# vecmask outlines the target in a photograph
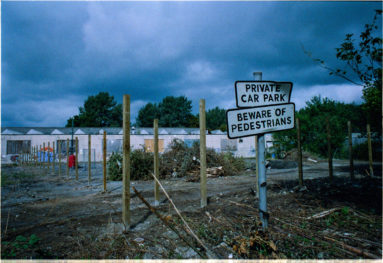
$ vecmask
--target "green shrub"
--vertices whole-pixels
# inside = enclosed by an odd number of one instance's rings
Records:
[[[353,159],[356,160],[368,160],[368,143],[366,140],[366,142],[353,146]],[[381,161],[382,159],[382,145],[381,141],[377,141],[373,140],[372,143],[372,152],[373,160],[376,161]]]
[[[154,162],[154,158],[153,153],[149,152],[146,152],[144,148],[140,149],[139,149],[131,151],[130,157],[131,171],[131,179],[134,180],[149,180],[153,179],[151,173],[153,173]]]
[[[123,160],[122,154],[118,153],[112,153],[112,154],[108,161],[107,162],[108,176],[108,180],[114,181],[118,181],[122,180],[122,158]]]
[[[153,172],[153,153],[147,152],[143,149],[137,149],[130,152],[130,163],[131,167],[130,172],[130,176],[131,180],[148,180],[152,179],[151,173]],[[108,179],[112,181],[122,181],[122,167],[123,159],[122,154],[118,153],[112,153],[112,155],[109,159],[107,163],[108,169]]]

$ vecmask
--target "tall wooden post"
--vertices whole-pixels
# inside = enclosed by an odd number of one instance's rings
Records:
[[[159,156],[158,137],[158,119],[154,119],[154,125],[153,123],[154,131],[154,174],[156,179],[159,180]],[[154,195],[155,199],[154,204],[156,206],[158,206],[160,201],[159,194],[159,185],[157,181],[155,179]]]
[[[55,146],[55,142],[53,142],[52,145],[53,150],[52,155],[53,159],[52,157],[52,171],[54,174],[55,170],[55,153],[56,155]]]
[[[259,188],[258,181],[259,177],[258,160],[258,137],[256,134],[254,138],[255,140],[255,152],[256,168],[256,181],[257,183],[255,184],[256,188],[256,198],[259,198]]]
[[[351,179],[353,179],[355,178],[354,175],[353,156],[352,141],[352,134],[351,121],[349,121],[347,122],[348,128],[348,133],[349,151],[349,158],[350,168],[349,166],[350,171],[350,175]]]
[[[34,156],[35,167],[37,167],[38,163],[38,145],[37,145],[34,147],[35,151],[35,158]]]
[[[76,176],[76,180],[78,180],[78,137],[76,137],[75,142],[76,151],[75,160],[75,168]]]
[[[69,139],[67,139],[66,144],[66,158],[67,156],[66,160],[67,158],[66,169],[66,176],[69,177]]]
[[[90,185],[91,179],[91,136],[89,133],[88,138],[88,182]]]
[[[123,183],[122,217],[124,223],[126,227],[130,228],[130,95],[124,95],[123,98]]]
[[[106,131],[104,131],[103,136],[103,188],[105,193],[107,189],[106,188],[106,157],[107,153],[106,138]]]
[[[297,138],[298,156],[298,162],[299,180],[299,185],[302,186],[303,186],[303,175],[302,158],[301,140],[301,136],[300,123],[299,118],[296,119],[297,133]]]
[[[43,144],[43,167],[45,171],[46,165],[46,163],[45,160],[46,162],[45,157],[45,148],[46,150],[45,145],[45,141]]]
[[[34,159],[35,155],[35,146],[32,146],[31,159],[30,158],[31,162],[31,166],[34,166],[35,164],[35,157]]]
[[[39,168],[41,169],[43,165],[43,164],[42,161],[43,163],[42,154],[42,145],[39,145]]]
[[[48,147],[47,154],[47,170],[49,174],[50,165],[51,161],[50,163],[50,142],[48,142],[48,146],[46,147]]]
[[[58,141],[58,156],[59,166],[58,171],[60,177],[61,175],[61,143],[62,145],[61,141]]]
[[[370,176],[374,176],[373,167],[373,162],[372,151],[371,134],[370,124],[367,124],[367,128],[368,144],[368,150],[369,164]]]
[[[199,115],[200,137],[200,176],[201,198],[201,208],[208,206],[207,205],[207,187],[206,166],[206,126],[205,105],[205,101],[204,99],[200,99],[199,108]]]
[[[329,120],[330,119],[326,118],[326,122],[327,136],[328,154],[328,158],[329,172],[329,176],[330,180],[333,180],[333,171],[332,158],[331,141],[331,134],[330,129]]]

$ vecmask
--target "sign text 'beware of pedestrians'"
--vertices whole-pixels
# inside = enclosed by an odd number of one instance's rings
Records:
[[[250,136],[257,134],[270,132],[290,129],[294,128],[294,118],[295,106],[292,102],[287,104],[278,105],[241,109],[231,109],[227,111],[227,125],[228,137],[231,139]]]

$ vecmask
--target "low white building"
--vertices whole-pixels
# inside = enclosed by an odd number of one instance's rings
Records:
[[[24,153],[31,153],[35,149],[43,149],[44,142],[46,149],[49,145],[52,151],[54,142],[54,151],[58,154],[59,144],[64,158],[66,151],[67,139],[71,147],[72,132],[72,128],[48,127],[3,127],[1,130],[1,149],[2,163],[10,162],[12,156],[18,155]],[[91,147],[92,161],[102,161],[102,144],[104,130],[107,135],[107,152],[109,156],[114,152],[122,152],[122,147],[123,133],[122,128],[109,127],[99,128],[73,128],[73,146],[75,146],[75,139],[78,138],[78,142],[79,162],[87,161],[88,157],[88,136],[91,135]],[[206,143],[208,148],[211,148],[218,152],[232,152],[235,156],[250,157],[255,157],[254,137],[249,137],[237,139],[228,139],[226,133],[219,131],[214,131],[206,135]],[[190,146],[196,141],[199,141],[199,128],[163,128],[159,127],[159,148],[160,152],[166,151],[174,139],[180,139]],[[130,137],[131,147],[132,150],[145,147],[146,150],[152,151],[154,143],[154,133],[153,128],[132,128]]]

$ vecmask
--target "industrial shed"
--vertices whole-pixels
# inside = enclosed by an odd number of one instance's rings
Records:
[[[123,129],[118,127],[89,128],[85,127],[75,128],[45,127],[3,127],[1,130],[1,147],[2,163],[6,163],[10,162],[12,156],[24,153],[31,153],[33,147],[37,146],[40,150],[44,142],[46,147],[49,141],[51,148],[54,142],[56,154],[58,151],[58,144],[61,144],[61,152],[66,154],[66,142],[68,138],[71,142],[73,132],[73,139],[78,138],[79,142],[79,162],[87,161],[88,157],[88,135],[91,135],[91,143],[92,161],[102,161],[102,143],[104,130],[107,135],[107,154],[110,155],[114,152],[122,152]],[[206,134],[206,143],[208,148],[211,148],[218,152],[232,152],[235,156],[250,157],[255,157],[254,137],[250,137],[237,139],[228,139],[226,133],[221,131],[213,131]],[[173,140],[177,138],[183,141],[190,147],[194,142],[199,140],[199,128],[165,128],[159,127],[159,148],[160,152],[166,151]],[[148,151],[153,151],[153,145],[154,133],[153,128],[131,128],[131,146],[132,150],[144,147]]]

